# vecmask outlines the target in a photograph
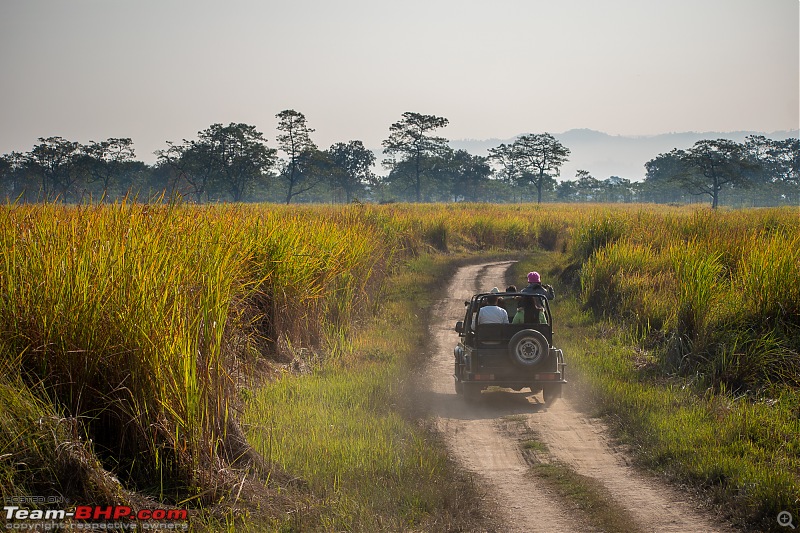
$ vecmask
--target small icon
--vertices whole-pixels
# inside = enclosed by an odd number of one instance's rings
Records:
[[[793,517],[791,513],[787,511],[781,511],[777,517],[778,524],[783,527],[791,527],[791,529],[795,529],[795,526],[793,524]]]

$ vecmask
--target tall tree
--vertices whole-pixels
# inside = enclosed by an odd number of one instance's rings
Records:
[[[750,181],[748,175],[753,172],[755,165],[752,161],[748,160],[744,145],[727,139],[703,140],[696,142],[692,148],[686,151],[676,151],[684,166],[683,171],[678,174],[677,179],[692,195],[708,195],[711,199],[713,209],[717,208],[719,204],[719,195],[725,186],[731,187],[736,186],[745,188],[749,187]]]
[[[173,169],[177,178],[188,185],[197,202],[210,199],[213,194],[227,195],[234,201],[241,201],[248,190],[268,173],[275,161],[275,150],[268,147],[262,133],[258,132],[254,126],[241,123],[231,123],[226,126],[216,123],[203,130],[199,131],[197,140],[185,141],[178,146],[168,142],[168,149],[157,152],[161,163],[168,165]]]
[[[628,179],[617,176],[612,176],[600,182],[605,201],[619,203],[628,203],[633,201],[634,195],[634,187],[632,182]]]
[[[194,196],[195,202],[199,203],[207,199],[217,163],[214,157],[213,147],[209,144],[196,140],[188,141],[184,139],[182,144],[177,145],[167,141],[168,149],[156,151],[160,165],[170,167],[173,171],[174,176],[178,183],[172,183],[172,189],[181,194],[185,193],[182,184],[188,185],[190,194]]]
[[[449,149],[447,138],[432,135],[433,131],[447,126],[449,122],[446,118],[410,112],[404,112],[401,120],[391,125],[389,138],[383,141],[384,153],[391,157],[383,161],[384,166],[394,171],[400,168],[410,168],[414,189],[416,201],[422,202],[422,176],[426,169],[425,161],[445,153]]]
[[[685,171],[682,158],[683,152],[674,148],[671,152],[660,154],[646,163],[645,162],[646,175],[645,180],[649,182],[665,182],[674,181],[678,175]]]
[[[514,144],[507,144],[503,143],[498,146],[493,148],[489,148],[489,152],[488,161],[494,164],[493,173],[496,177],[503,185],[505,189],[509,190],[512,194],[515,202],[525,195],[521,187],[514,187],[520,174],[516,161],[513,156]],[[516,195],[520,193],[519,197]]]
[[[513,144],[510,145],[503,143],[498,146],[493,148],[489,148],[489,161],[495,163],[497,167],[495,173],[500,180],[508,184],[512,183],[518,174],[516,165],[516,161],[513,156]]]
[[[800,186],[800,139],[796,138],[790,138],[784,140],[775,142],[775,153],[774,157],[778,160],[782,179]]]
[[[448,178],[444,185],[449,185],[450,195],[450,201],[473,201],[488,200],[485,191],[491,174],[491,170],[486,157],[471,154],[464,150],[458,150],[453,152],[447,157],[443,172]]]
[[[70,194],[76,194],[75,186],[78,180],[78,160],[81,155],[81,145],[77,142],[69,141],[59,136],[45,138],[38,138],[39,142],[27,155],[27,163],[32,172],[40,177],[40,195],[44,200],[48,200],[54,195],[58,195],[62,201],[66,202]]]
[[[286,203],[290,204],[294,197],[313,188],[319,181],[311,179],[309,168],[314,163],[314,153],[318,150],[316,145],[311,139],[309,135],[315,131],[306,124],[306,117],[301,113],[292,109],[282,111],[276,115],[278,122],[277,130],[283,132],[277,136],[278,147],[287,157],[282,170],[281,175],[287,186]]]
[[[10,152],[12,153],[0,156],[0,192],[8,200],[26,196],[27,181],[30,175],[29,169],[27,165],[27,155],[19,152]]]
[[[765,154],[762,160],[769,169],[770,179],[774,181],[778,180],[790,183],[795,183],[800,186],[800,139],[794,138],[789,138],[782,140],[766,140]]]
[[[375,154],[364,146],[361,140],[354,140],[347,143],[336,143],[327,150],[327,154],[332,164],[332,175],[334,187],[339,188],[345,193],[345,202],[350,203],[355,195],[364,191],[365,186],[374,180],[375,176],[371,169],[375,162]]]
[[[7,191],[6,196],[8,196],[8,191],[13,190],[13,175],[14,169],[13,158],[11,154],[3,154],[0,158],[0,189]]]
[[[800,139],[796,138],[789,138],[782,140],[769,140],[767,148],[767,167],[769,168],[770,180],[780,186],[783,186],[787,188],[786,197],[794,197],[795,203],[800,204]]]
[[[601,182],[592,176],[590,172],[585,170],[577,170],[576,175],[576,180],[574,185],[579,201],[589,202],[593,201],[597,201],[602,189]]]
[[[691,194],[687,198],[687,194],[678,182],[679,176],[687,171],[682,158],[683,150],[674,149],[669,152],[660,154],[646,163],[645,162],[646,175],[640,191],[642,195],[641,200],[659,203],[672,202],[680,203],[691,202]]]
[[[578,200],[579,196],[579,192],[575,184],[577,182],[570,180],[563,180],[557,185],[556,192],[556,196],[560,202],[573,202]]]
[[[232,123],[227,126],[215,124],[210,127],[204,137],[216,148],[217,153],[215,157],[218,167],[217,184],[228,193],[234,202],[240,202],[248,191],[269,172],[275,163],[276,155],[276,150],[268,147],[262,133],[257,131],[255,126],[239,123]]]
[[[85,156],[82,161],[88,174],[87,183],[98,182],[102,184],[103,191],[101,196],[105,197],[113,180],[120,180],[126,166],[135,161],[135,153],[132,140],[128,138],[109,138],[108,140],[99,142],[91,141],[84,149]]]
[[[521,184],[530,183],[537,188],[537,203],[541,203],[543,190],[547,187],[555,188],[556,182],[554,178],[560,174],[560,168],[568,159],[570,151],[549,133],[522,135],[514,141],[510,155],[514,162],[515,173],[516,178]]]

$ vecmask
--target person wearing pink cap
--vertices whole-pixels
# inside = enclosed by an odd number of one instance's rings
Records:
[[[555,294],[553,286],[541,283],[541,275],[537,272],[533,271],[528,273],[527,280],[528,278],[528,285],[520,291],[521,293],[544,295],[548,300],[555,300]]]

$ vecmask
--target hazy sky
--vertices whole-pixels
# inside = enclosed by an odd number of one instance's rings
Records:
[[[451,124],[439,133],[450,139],[508,138],[521,133],[560,132],[574,128],[590,128],[617,135],[645,135],[682,131],[773,131],[799,128],[800,12],[798,0],[458,0],[315,0],[93,0],[0,0],[0,153],[30,150],[39,137],[60,136],[83,143],[114,137],[132,137],[139,159],[153,163],[152,152],[216,123],[244,122],[256,126],[275,148],[275,114],[287,108],[302,112],[315,132],[312,137],[323,150],[335,142],[357,139],[377,149],[405,110],[446,117]]]

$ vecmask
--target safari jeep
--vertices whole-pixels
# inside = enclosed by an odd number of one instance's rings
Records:
[[[552,345],[552,317],[548,301],[544,296],[521,293],[480,293],[465,302],[466,312],[464,320],[456,323],[455,330],[459,333],[460,341],[454,350],[454,375],[456,392],[469,399],[480,398],[481,391],[491,386],[511,389],[519,391],[528,386],[534,395],[542,391],[544,403],[548,405],[561,396],[562,386],[567,382],[565,378],[565,363],[562,351]],[[537,319],[522,324],[477,324],[479,312],[490,296],[498,296],[506,302],[513,302],[510,308],[514,309],[519,299],[528,298],[526,304],[537,303]],[[529,313],[525,319],[530,319],[534,313]],[[543,315],[544,320],[538,320]]]

